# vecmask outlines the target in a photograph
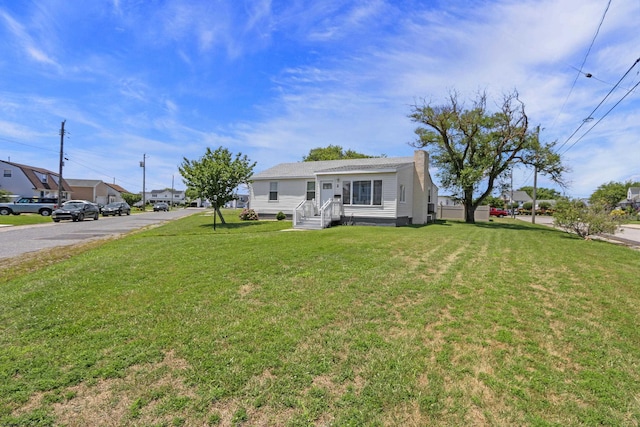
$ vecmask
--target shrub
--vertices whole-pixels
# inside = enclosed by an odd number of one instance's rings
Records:
[[[616,215],[612,215],[603,205],[599,204],[587,205],[580,200],[559,201],[554,216],[554,221],[555,225],[567,231],[575,233],[583,238],[588,238],[592,235],[596,235],[606,233],[612,234],[619,226],[621,221]]]
[[[250,209],[244,208],[238,217],[242,220],[257,220],[259,219],[257,213],[252,209]]]
[[[282,221],[282,220],[286,219],[286,215],[281,211],[279,211],[276,216],[276,218],[278,221]]]

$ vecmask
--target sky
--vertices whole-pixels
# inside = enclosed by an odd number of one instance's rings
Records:
[[[312,148],[336,145],[369,155],[412,156],[416,124],[408,118],[413,106],[426,104],[443,105],[453,90],[469,105],[480,92],[487,92],[489,109],[496,109],[505,94],[517,90],[532,127],[539,125],[541,142],[554,142],[570,172],[566,174],[567,188],[561,189],[539,174],[538,187],[557,188],[569,197],[587,197],[600,185],[610,182],[640,181],[640,53],[640,0],[145,0],[0,0],[0,159],[59,171],[61,122],[65,121],[63,178],[104,180],[136,193],[143,189],[143,171],[139,163],[145,158],[145,189],[186,188],[178,169],[184,158],[196,160],[209,148],[224,147],[257,162],[254,173],[284,162],[299,162]],[[516,168],[513,187],[533,186],[533,170]],[[437,168],[431,172],[438,185]]]

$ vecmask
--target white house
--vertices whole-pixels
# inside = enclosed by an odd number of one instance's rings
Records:
[[[402,226],[409,224],[424,224],[435,219],[435,203],[438,199],[438,189],[434,184],[429,173],[429,158],[427,152],[418,149],[412,157],[351,159],[280,164],[252,176],[250,186],[250,207],[256,211],[260,217],[275,217],[280,211],[293,219],[295,228],[316,221],[321,228],[335,223]]]
[[[42,168],[5,161],[0,161],[0,189],[4,190],[12,194],[27,197],[52,198],[57,198],[59,190],[59,174],[50,171]],[[71,192],[71,187],[63,178],[62,182],[61,195],[63,200],[68,200]]]
[[[145,192],[145,199],[147,202],[152,204],[160,202],[164,202],[172,205],[185,203],[186,197],[185,191],[181,190],[164,189],[162,190],[153,190],[149,192]]]

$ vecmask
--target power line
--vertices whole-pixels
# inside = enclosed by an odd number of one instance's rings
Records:
[[[568,94],[564,101],[558,114],[554,120],[552,127],[554,126],[558,118],[563,111],[571,95],[577,81],[581,74],[584,74],[582,70],[593,47],[600,30],[610,6],[612,0],[609,0],[597,28],[593,38],[583,60],[583,61],[579,69],[577,69],[578,73],[575,78],[570,89]]]
[[[627,93],[615,104],[590,128],[579,138],[571,145],[564,150],[563,155],[568,151],[580,141],[585,136],[598,124],[618,105],[630,94],[640,85],[640,81],[635,84],[631,90],[627,91]]]
[[[591,119],[593,119],[593,116],[596,111],[607,99],[616,89],[620,84],[632,70],[640,61],[639,57],[624,74],[619,80],[609,91],[599,104],[595,107],[588,117],[584,119],[580,125],[557,149],[558,151],[564,147],[579,130]],[[614,107],[619,104],[620,101],[625,98],[629,93],[633,92],[638,85],[636,84],[632,89],[628,91],[618,103],[615,104]],[[598,124],[602,120],[603,116],[594,126]],[[571,145],[572,148],[575,144],[575,143]],[[612,110],[610,110],[605,114],[607,114]]]
[[[54,149],[49,148],[45,148],[28,144],[20,142],[10,139],[4,137],[0,137],[0,140],[15,144],[37,149],[40,150],[49,151],[57,153],[59,151]]]

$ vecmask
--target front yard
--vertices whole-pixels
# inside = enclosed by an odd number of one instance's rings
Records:
[[[445,221],[423,227],[337,227],[319,231],[282,232],[291,222],[237,220],[235,213],[226,211],[227,224],[213,229],[211,216],[197,215],[79,251],[46,267],[0,269],[0,425],[27,426],[267,425],[272,426],[344,425],[416,426],[429,425],[638,425],[640,421],[640,282],[640,253],[601,241],[586,241],[547,227],[507,219],[474,225]]]

